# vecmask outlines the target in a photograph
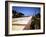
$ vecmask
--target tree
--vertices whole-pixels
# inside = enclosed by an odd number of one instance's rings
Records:
[[[25,15],[23,13],[14,11],[15,10],[12,10],[13,16],[13,18],[23,17]]]
[[[36,15],[32,17],[32,24],[31,22],[32,29],[40,29],[40,13],[36,14]]]

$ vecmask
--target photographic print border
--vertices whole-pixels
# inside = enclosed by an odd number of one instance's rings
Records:
[[[13,36],[24,35],[30,35],[41,34],[45,34],[45,3],[35,2],[28,2],[16,1],[5,1],[5,36]],[[43,32],[42,33],[38,32],[40,33],[32,33],[20,34],[8,34],[8,2],[9,2],[13,3],[11,2],[15,3],[13,2],[23,3],[27,3],[31,4],[29,3],[34,4],[43,4],[43,13],[44,11],[43,16],[43,24],[44,22],[43,28]]]

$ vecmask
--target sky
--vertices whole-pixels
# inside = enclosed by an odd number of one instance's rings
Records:
[[[20,12],[24,14],[26,16],[33,16],[38,13],[40,13],[40,8],[38,7],[25,7],[13,6],[12,9],[13,10],[17,11],[15,12]]]

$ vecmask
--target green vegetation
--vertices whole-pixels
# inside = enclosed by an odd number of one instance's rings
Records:
[[[13,10],[12,12],[13,16],[11,17],[15,18],[22,17],[25,15],[23,13],[19,12],[17,12]]]
[[[36,14],[36,15],[32,17],[32,21],[31,25],[32,29],[40,29],[40,13]]]

